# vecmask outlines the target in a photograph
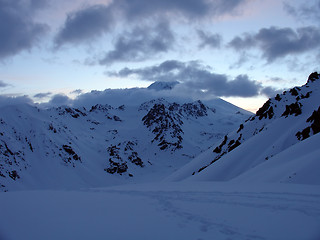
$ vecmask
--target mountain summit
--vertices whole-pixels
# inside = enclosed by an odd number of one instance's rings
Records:
[[[172,90],[175,86],[179,84],[179,82],[177,81],[163,82],[165,81],[157,81],[148,86],[148,89],[150,89],[158,91],[167,90]]]

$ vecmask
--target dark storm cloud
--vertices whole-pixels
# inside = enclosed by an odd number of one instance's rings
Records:
[[[24,50],[28,50],[32,48],[42,35],[48,30],[48,26],[33,21],[33,15],[35,10],[40,7],[44,6],[45,1],[42,2],[34,0],[30,1],[17,0],[13,1],[4,0],[0,0],[0,30],[1,34],[0,43],[0,60],[5,58],[16,54]]]
[[[141,61],[151,57],[155,55],[155,54],[167,52],[172,46],[174,42],[174,38],[173,34],[170,29],[168,23],[162,22],[153,28],[145,27],[139,27],[130,32],[125,33],[116,40],[115,46],[114,50],[107,52],[105,56],[98,62],[102,65],[109,65],[115,62],[128,61],[130,62]]]
[[[198,30],[197,33],[201,41],[200,45],[199,43],[199,48],[203,48],[209,46],[207,47],[215,48],[219,48],[221,44],[222,40],[222,36],[219,34],[213,34],[205,33],[204,31],[200,30]]]
[[[55,42],[58,47],[67,43],[75,43],[86,42],[91,39],[113,30],[117,25],[120,22],[127,24],[139,24],[140,22],[150,18],[155,19],[165,19],[168,21],[176,19],[180,17],[187,19],[200,19],[208,17],[214,17],[233,12],[235,9],[248,0],[232,0],[228,1],[222,0],[117,0],[107,5],[93,5],[75,12],[68,14],[67,19],[55,38]]]
[[[262,52],[262,56],[270,63],[277,59],[285,57],[289,55],[301,54],[314,49],[320,47],[320,29],[315,27],[310,26],[308,27],[302,27],[295,30],[291,28],[276,28],[278,27],[262,28],[257,34],[248,34],[248,33],[243,36],[238,36],[229,42],[229,46],[237,50],[242,50],[244,51],[251,48],[259,48]]]
[[[39,93],[34,95],[33,97],[35,98],[42,99],[50,96],[53,94],[50,92],[46,92],[48,93]]]
[[[182,83],[177,86],[197,91],[201,91],[219,97],[223,96],[228,97],[234,96],[243,97],[250,97],[266,93],[262,91],[271,91],[270,89],[266,89],[260,84],[255,81],[250,80],[247,75],[237,75],[234,79],[230,79],[226,74],[218,74],[211,72],[209,68],[202,65],[198,61],[187,62],[187,63],[174,60],[170,61],[167,61],[155,66],[136,69],[125,68],[115,73],[114,72],[109,74],[110,75],[121,77],[129,77],[134,75],[142,80],[155,81],[178,81]]]
[[[58,33],[55,39],[56,46],[58,47],[66,43],[77,43],[85,41],[100,36],[108,31],[112,25],[113,17],[111,12],[108,6],[100,5],[96,5],[68,14],[67,18],[63,26]]]

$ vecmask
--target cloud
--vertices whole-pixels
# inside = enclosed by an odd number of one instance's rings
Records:
[[[41,99],[46,98],[52,95],[52,93],[50,92],[46,92],[48,93],[39,93],[34,95],[33,97],[36,98]]]
[[[74,94],[78,95],[84,92],[82,91],[84,90],[78,89],[77,89],[72,91],[71,90],[70,94]]]
[[[283,2],[285,11],[296,18],[300,21],[302,20],[312,22],[312,24],[318,24],[319,26],[320,21],[320,17],[319,13],[320,9],[320,0],[315,0],[317,1],[303,1],[303,3],[298,5],[293,3],[292,1],[287,1]]]
[[[200,30],[198,30],[197,33],[201,41],[200,45],[199,43],[199,48],[203,48],[209,46],[207,47],[216,48],[220,48],[220,47],[222,40],[222,36],[219,34],[213,34],[205,33],[204,31]]]
[[[37,0],[28,1],[18,0],[12,1],[4,0],[0,0],[0,30],[1,34],[0,43],[0,59],[4,59],[10,56],[12,56],[24,50],[30,50],[48,30],[48,26],[44,24],[37,23],[33,21],[33,17],[34,11],[44,5]]]
[[[114,5],[111,7],[119,8],[123,10],[123,14],[130,20],[135,19],[139,19],[147,17],[157,15],[166,16],[182,16],[188,18],[202,18],[208,16],[220,16],[234,11],[234,10],[247,0],[234,0],[230,1],[218,0],[150,0],[141,0],[137,1],[127,0],[117,0],[119,1],[114,1]]]
[[[109,31],[112,25],[113,21],[113,17],[109,7],[104,5],[95,5],[75,12],[69,13],[63,27],[59,31],[55,38],[56,47],[60,47],[62,45],[66,43],[80,43],[84,41],[92,40],[92,39],[100,36]]]
[[[286,89],[276,89],[272,87],[268,86],[270,87],[266,87],[262,89],[261,90],[261,94],[262,94],[270,98],[273,97],[277,96],[276,95],[276,94],[280,94]]]
[[[244,33],[243,36],[237,36],[232,39],[228,44],[228,46],[233,48],[238,51],[240,51],[246,49],[251,48],[255,46],[256,46],[256,39],[251,35],[247,33]]]
[[[125,68],[117,72],[108,73],[111,75],[121,77],[127,77],[136,76],[142,80],[155,81],[178,81],[181,83],[174,88],[186,89],[190,92],[191,91],[196,92],[200,94],[203,93],[217,97],[232,97],[230,96],[239,97],[251,97],[266,93],[271,91],[271,89],[266,89],[259,83],[249,79],[248,75],[239,75],[232,79],[225,74],[219,74],[211,72],[209,68],[204,66],[199,61],[183,62],[174,60],[170,60],[154,66],[134,69]]]
[[[71,99],[67,96],[63,94],[55,94],[50,100],[48,103],[43,104],[43,106],[52,107],[62,106],[67,105],[71,105],[72,103],[72,99]]]
[[[136,88],[131,89],[107,89],[103,91],[93,91],[79,95],[72,103],[74,107],[84,107],[89,108],[94,105],[99,104],[108,104],[112,106],[119,106],[123,104],[128,105],[140,103],[150,100],[154,98],[154,96],[152,92],[146,89]]]
[[[124,68],[122,69],[118,72],[112,72],[106,73],[110,76],[122,77],[128,77],[132,75],[137,75],[141,80],[152,81],[173,81],[176,77],[177,79],[177,72],[181,72],[182,70],[186,68],[186,63],[174,60],[169,60],[157,65],[149,67],[134,69]]]
[[[279,28],[275,27],[265,28],[260,29],[258,33],[252,34],[247,33],[242,36],[238,36],[231,40],[228,45],[238,51],[245,51],[254,48],[259,49],[262,53],[262,57],[266,59],[270,63],[278,59],[286,57],[291,55],[302,54],[320,47],[320,29],[316,27],[311,26],[307,27],[302,27],[295,30],[291,28]]]
[[[159,53],[163,53],[168,51],[172,46],[175,40],[173,35],[167,22],[161,22],[153,28],[147,27],[136,27],[133,31],[125,33],[117,39],[115,45],[115,49],[108,52],[105,55],[99,62],[102,65],[109,65],[115,62],[122,62],[124,61],[135,62],[144,60]]]
[[[22,96],[10,96],[0,95],[0,107],[15,105],[28,104],[33,105],[33,101],[27,96],[26,95]]]
[[[10,86],[12,85],[6,83],[2,80],[0,80],[0,88],[4,88]]]
[[[220,0],[133,0],[116,0],[107,5],[98,4],[90,6],[68,14],[64,24],[57,34],[55,40],[56,46],[59,47],[65,44],[86,43],[95,38],[112,31],[121,23],[127,26],[141,24],[141,22],[153,22],[150,20],[160,19],[168,21],[174,21],[181,18],[189,20],[210,18],[233,13],[236,9],[248,0],[234,0],[230,1]]]

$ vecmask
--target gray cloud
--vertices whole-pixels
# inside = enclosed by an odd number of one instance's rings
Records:
[[[219,34],[213,34],[205,33],[204,31],[200,30],[198,30],[197,33],[201,41],[200,45],[199,43],[199,48],[203,48],[209,46],[207,47],[215,48],[219,48],[221,44],[222,40],[222,36]]]
[[[267,89],[257,82],[249,79],[248,75],[237,75],[234,79],[230,79],[227,75],[214,73],[196,61],[188,62],[187,63],[174,60],[167,61],[155,66],[135,69],[124,68],[118,72],[108,73],[111,75],[121,77],[129,77],[134,75],[142,80],[155,81],[178,81],[182,83],[176,86],[199,92],[204,92],[209,95],[213,95],[217,97],[225,96],[226,97],[234,96],[241,97],[250,97],[262,94],[270,93],[271,89]]]
[[[79,89],[78,89],[71,91],[70,94],[74,94],[78,95],[83,93],[83,90]]]
[[[262,89],[261,90],[261,94],[262,94],[270,98],[273,97],[277,96],[276,95],[276,94],[280,94],[286,89],[276,89],[272,87],[268,86],[270,87],[266,87]]]
[[[320,17],[319,13],[320,9],[320,0],[315,0],[317,1],[303,1],[303,3],[298,5],[291,1],[286,1],[282,4],[284,4],[284,8],[287,12],[289,14],[293,16],[299,20],[307,21],[318,24],[320,23]]]
[[[141,80],[152,81],[172,81],[177,78],[177,72],[179,72],[185,68],[186,64],[185,63],[174,60],[169,60],[157,65],[149,67],[134,69],[124,68],[122,69],[118,72],[109,72],[108,74],[109,76],[126,77],[133,75],[137,75]]]
[[[48,103],[44,104],[50,106],[56,106],[71,105],[72,101],[69,97],[63,94],[55,94]]]
[[[255,46],[256,46],[256,42],[255,37],[247,33],[244,33],[243,36],[237,36],[232,39],[228,44],[228,46],[233,48],[239,51],[246,49],[251,48]]]
[[[6,83],[2,80],[0,80],[0,88],[2,88],[7,87],[12,85]]]
[[[316,48],[320,47],[320,41],[319,43],[320,33],[320,29],[315,27],[310,26],[308,27],[302,27],[295,30],[288,28],[276,28],[278,27],[262,28],[257,34],[249,34],[247,33],[242,36],[238,36],[231,40],[228,45],[234,49],[243,51],[247,50],[251,48],[259,48],[262,52],[262,57],[266,59],[270,63],[277,59],[292,55],[304,53],[308,51],[314,50]]]
[[[117,0],[112,2],[108,5],[94,5],[69,14],[63,26],[58,33],[55,39],[55,42],[58,47],[68,43],[80,43],[87,42],[92,39],[110,31],[114,30],[115,26],[120,22],[127,24],[139,24],[147,19],[166,19],[167,21],[181,17],[185,19],[202,19],[208,17],[214,17],[226,14],[231,13],[248,0],[234,0],[230,1],[220,0],[133,0]]]
[[[67,18],[63,26],[58,33],[55,39],[56,48],[66,43],[79,43],[85,41],[91,40],[93,38],[98,37],[107,32],[108,32],[113,23],[113,17],[109,7],[104,5],[96,5],[68,14]]]
[[[145,27],[140,27],[136,28],[132,31],[124,34],[117,39],[115,45],[115,49],[108,52],[106,54],[99,62],[102,65],[109,65],[115,62],[127,61],[132,62],[141,61],[145,59],[155,55],[155,54],[167,52],[172,46],[175,40],[173,34],[170,29],[168,23],[162,22],[153,28]]]
[[[42,99],[50,96],[53,94],[50,92],[46,92],[48,93],[39,93],[34,95],[33,97],[35,98]]]
[[[193,0],[152,0],[154,1],[146,0],[133,1],[129,0],[120,0],[117,4],[124,9],[124,13],[127,18],[131,20],[131,19],[138,18],[147,17],[151,15],[160,14],[172,13],[173,12],[190,17],[197,17],[202,16],[207,14],[210,5],[208,1],[202,0],[195,1]]]
[[[131,20],[137,18],[143,18],[156,15],[173,15],[177,16],[181,15],[187,18],[202,18],[208,16],[218,16],[229,13],[233,11],[240,5],[247,0],[233,0],[229,1],[219,0],[150,0],[141,0],[137,1],[127,0],[119,0],[114,2],[114,7],[119,7],[124,9],[124,14],[127,18]]]
[[[28,104],[33,105],[33,101],[27,96],[26,95],[22,96],[10,96],[0,95],[0,107],[8,106],[13,105]]]
[[[18,0],[12,1],[4,0],[0,0],[0,30],[1,34],[0,43],[0,60],[5,58],[16,54],[24,50],[29,50],[35,45],[42,35],[48,31],[48,26],[44,24],[37,23],[33,21],[33,15],[35,10],[43,6],[45,2],[41,3],[37,0],[28,1]]]

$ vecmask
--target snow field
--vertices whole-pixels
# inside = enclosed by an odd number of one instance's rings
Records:
[[[219,240],[234,239],[261,239],[276,240],[280,239],[303,240],[316,240],[320,238],[320,190],[318,186],[312,186],[292,184],[267,184],[245,185],[225,183],[205,182],[193,182],[187,183],[175,183],[139,184],[105,188],[85,189],[77,191],[25,191],[0,193],[0,209],[1,215],[0,236],[2,240],[73,239],[162,239],[175,240],[180,239],[200,240],[215,239]]]

